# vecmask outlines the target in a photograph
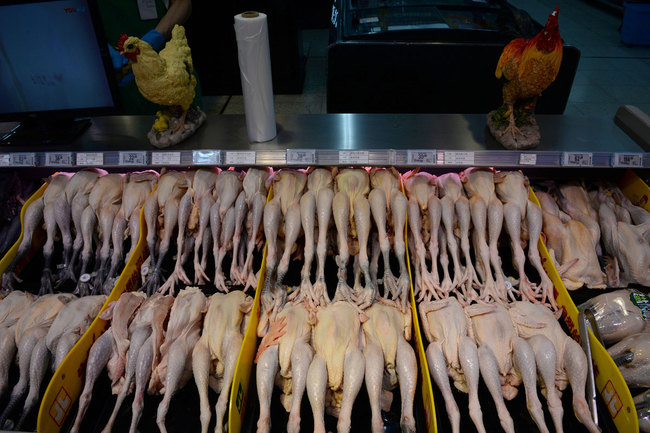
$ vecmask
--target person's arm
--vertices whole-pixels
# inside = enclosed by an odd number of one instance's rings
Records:
[[[176,23],[177,24],[181,25],[185,23],[191,14],[192,6],[191,0],[172,0],[167,12],[161,19],[155,29],[162,34],[166,41],[171,38],[171,31]]]

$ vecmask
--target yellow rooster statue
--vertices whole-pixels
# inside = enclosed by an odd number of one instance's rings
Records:
[[[158,147],[165,147],[176,144],[189,136],[205,121],[206,115],[197,106],[190,106],[195,96],[196,78],[193,74],[193,66],[190,47],[188,46],[184,27],[175,25],[172,31],[172,36],[163,49],[158,53],[146,42],[136,37],[123,35],[118,42],[118,49],[120,53],[130,60],[136,84],[141,94],[150,101],[168,108],[158,112],[156,121],[148,136],[151,143]]]

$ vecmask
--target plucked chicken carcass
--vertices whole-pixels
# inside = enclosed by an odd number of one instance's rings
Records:
[[[441,204],[437,192],[437,182],[435,176],[425,172],[420,172],[416,169],[403,175],[403,181],[409,199],[408,208],[408,220],[411,236],[411,255],[415,271],[414,278],[415,290],[419,295],[420,300],[429,295],[439,297],[440,284],[438,268],[439,259],[445,269],[448,264],[443,262],[449,258],[438,256],[441,246],[439,242],[440,236]],[[429,271],[426,263],[427,253],[431,264],[431,271]]]
[[[650,328],[647,324],[648,320],[647,313],[642,308],[650,303],[648,296],[636,290],[630,289],[624,289],[613,292],[602,294],[593,298],[578,306],[580,310],[590,309],[593,313],[601,337],[606,345],[610,345],[616,343],[626,337],[638,333]]]
[[[455,387],[459,390],[469,394],[469,414],[478,432],[482,433],[486,431],[483,421],[482,413],[478,397],[479,373],[478,351],[474,340],[469,337],[469,328],[471,324],[457,299],[452,297],[442,300],[421,302],[418,306],[424,332],[429,344],[426,350],[427,360],[431,374],[442,394],[453,432],[458,433],[460,429],[460,413],[450,388],[448,376],[452,378]]]
[[[100,313],[100,319],[110,321],[111,325],[93,344],[89,352],[86,366],[85,381],[82,393],[79,399],[78,411],[70,433],[76,433],[80,431],[82,421],[91,399],[94,385],[99,375],[106,367],[108,371],[108,375],[112,382],[112,388],[116,393],[120,387],[119,382],[124,373],[126,365],[126,355],[130,345],[128,328],[138,309],[146,298],[143,292],[127,292],[122,294],[118,300],[110,303],[105,310]]]
[[[164,296],[160,294],[154,294],[142,303],[128,328],[129,336],[129,348],[127,354],[127,362],[123,381],[118,393],[114,409],[108,422],[102,432],[110,433],[122,404],[127,395],[133,391],[133,385],[135,380],[135,395],[132,406],[132,419],[130,432],[135,433],[143,408],[144,393],[153,367],[157,365],[160,358],[160,347],[164,339],[165,331],[164,327],[174,300],[173,296]]]
[[[338,292],[332,304],[318,307],[312,335],[312,344],[315,352],[307,373],[307,391],[313,412],[315,433],[325,433],[324,416],[325,409],[331,414],[338,417],[337,429],[338,433],[346,433],[350,431],[351,423],[351,414],[354,402],[363,382],[365,370],[362,348],[363,337],[358,309],[348,301],[342,300]]]
[[[370,181],[368,173],[365,169],[357,168],[350,168],[342,170],[335,175],[335,194],[332,205],[334,219],[337,231],[338,247],[338,253],[336,260],[338,267],[338,282],[336,292],[348,301],[354,301],[364,308],[370,306],[378,295],[378,290],[370,274],[368,252],[368,243],[371,226],[371,215],[370,204],[367,198],[370,188]],[[347,283],[347,268],[350,255],[358,257],[359,265],[354,277],[355,282],[354,293]],[[360,279],[361,272],[363,272],[366,287],[361,286]]]
[[[650,333],[644,332],[638,334],[630,335],[608,349],[608,353],[612,356],[626,382],[631,387],[638,388],[642,388],[650,387]]]
[[[192,352],[199,339],[200,335],[203,316],[207,307],[207,301],[204,294],[196,287],[187,287],[179,292],[171,309],[165,340],[160,349],[161,358],[159,363],[152,372],[149,384],[149,394],[157,393],[165,395],[158,407],[156,422],[161,432],[166,433],[165,419],[171,399],[176,391],[182,387],[191,378]]]
[[[214,167],[209,169],[205,168],[198,169],[194,173],[192,189],[188,190],[185,195],[190,194],[191,208],[187,228],[194,237],[194,257],[193,261],[194,269],[194,284],[203,285],[209,279],[205,273],[205,267],[207,263],[207,252],[209,251],[212,240],[211,233],[209,229],[210,217],[210,210],[215,201],[214,196],[214,190],[216,186],[216,180],[221,169]],[[203,247],[203,258],[205,261],[200,260],[199,254]]]
[[[8,386],[9,371],[10,367],[13,362],[16,352],[15,325],[34,300],[35,298],[29,293],[16,290],[11,292],[0,301],[0,398],[4,396]]]
[[[331,170],[324,168],[310,168],[308,172],[307,189],[300,199],[300,212],[305,240],[304,255],[304,263],[301,275],[300,293],[307,297],[308,302],[317,305],[329,302],[325,280],[325,263],[327,248],[328,231],[330,226],[334,193],[333,188],[333,174]],[[314,253],[314,245],[317,258],[317,267],[315,283],[311,284],[311,270]]]
[[[486,301],[505,301],[507,297],[505,282],[506,278],[502,268],[502,264],[497,247],[503,224],[503,205],[496,195],[493,169],[473,167],[465,170],[460,175],[465,191],[468,196],[475,236],[474,243],[476,262],[476,269],[482,280],[481,298]],[[493,278],[491,267],[494,272]]]
[[[181,110],[180,120],[174,130],[178,131],[183,129],[187,112],[195,96],[196,78],[193,74],[193,64],[190,51],[185,34],[185,30],[182,26],[174,25],[171,34],[171,38],[162,50],[158,53],[147,43],[135,37],[122,36],[118,44],[119,52],[130,60],[136,83],[140,92],[145,98],[153,103],[169,107],[173,110]]]
[[[368,199],[377,230],[384,264],[384,273],[382,281],[384,288],[383,296],[388,299],[390,294],[394,300],[398,299],[402,301],[400,308],[405,312],[408,299],[407,293],[411,287],[405,258],[406,252],[404,234],[407,212],[407,199],[402,191],[401,178],[400,174],[394,169],[373,168],[370,172],[370,178],[372,189],[369,194]],[[391,245],[391,238],[394,252],[398,260],[400,273],[397,279],[390,270],[389,254]],[[367,258],[367,252],[360,249],[359,261],[362,271]],[[392,227],[392,233],[388,233],[388,220]]]
[[[0,418],[0,425],[4,425],[6,420],[20,403],[29,389],[20,418],[16,426],[19,431],[33,408],[38,403],[40,388],[49,364],[50,356],[46,343],[46,336],[50,327],[61,309],[64,305],[76,298],[73,294],[52,294],[42,296],[35,300],[23,313],[15,326],[15,341],[17,349],[17,359],[20,369],[20,379],[13,389],[8,403]]]
[[[377,433],[385,432],[380,409],[390,410],[389,400],[393,400],[391,392],[399,383],[401,400],[401,411],[400,424],[402,433],[416,432],[413,408],[414,397],[417,380],[417,365],[414,351],[407,341],[411,339],[411,311],[403,312],[394,306],[381,303],[376,303],[364,311],[368,318],[362,325],[366,343],[363,351],[365,359],[365,380],[370,402],[372,414],[371,418],[372,432]]]
[[[552,312],[545,306],[525,301],[519,301],[511,304],[508,312],[517,331],[518,335],[528,342],[534,353],[540,378],[546,390],[546,395],[549,409],[557,432],[561,431],[563,411],[559,397],[559,393],[566,388],[568,382],[572,389],[574,413],[578,419],[590,432],[595,433],[600,431],[597,425],[593,422],[585,397],[585,388],[587,373],[587,358],[579,344],[571,338],[563,331]]]
[[[148,196],[145,202],[144,212],[147,229],[147,240],[150,256],[150,267],[142,270],[146,276],[146,280],[142,288],[149,295],[160,288],[163,278],[161,265],[169,249],[171,239],[178,222],[178,211],[180,200],[191,185],[191,181],[183,172],[173,171],[167,171],[160,176],[156,190]]]
[[[582,222],[572,219],[562,212],[549,194],[542,192],[535,193],[541,204],[543,212],[543,227],[549,253],[554,260],[564,284],[570,290],[574,290],[586,285],[591,288],[605,288],[604,275],[601,270],[596,253],[596,247],[598,240],[593,234]]]
[[[258,396],[260,403],[260,414],[257,425],[257,433],[268,433],[271,429],[271,414],[270,409],[274,383],[277,383],[282,391],[281,401],[285,409],[290,413],[287,428],[288,433],[300,433],[300,412],[302,399],[306,386],[308,370],[313,357],[313,350],[311,344],[312,327],[309,321],[309,313],[305,305],[303,297],[303,302],[287,303],[273,320],[264,312],[258,324],[257,335],[262,338],[256,359],[256,379]]]
[[[513,260],[519,276],[519,291],[523,297],[532,301],[550,302],[553,309],[558,310],[554,299],[553,284],[543,268],[537,245],[543,224],[542,211],[539,206],[528,199],[529,191],[529,180],[520,172],[514,171],[496,173],[494,181],[498,198],[504,203],[503,213],[513,252]],[[541,281],[539,288],[535,286],[525,274],[524,267],[526,257],[521,246],[528,242],[528,258],[530,262],[540,275]]]
[[[534,351],[526,341],[518,335],[504,306],[498,304],[474,304],[464,308],[472,323],[468,328],[469,335],[476,341],[478,348],[478,358],[481,375],[494,400],[501,425],[506,432],[514,432],[513,421],[504,403],[504,398],[510,400],[515,397],[518,391],[517,387],[523,380],[526,394],[527,407],[540,432],[548,432],[545,422],[541,404],[537,395],[536,382],[536,363]]]
[[[273,191],[273,198],[264,207],[264,231],[267,243],[266,276],[264,284],[262,301],[266,311],[271,302],[274,302],[276,312],[283,303],[287,291],[281,286],[289,267],[290,257],[301,230],[300,200],[307,182],[307,175],[303,171],[287,169],[283,169],[275,173],[272,179]],[[285,242],[281,258],[278,263],[277,257],[280,249],[279,238]],[[283,227],[280,225],[284,221]]]
[[[86,331],[99,312],[105,302],[107,297],[104,295],[96,295],[75,299],[64,305],[59,312],[50,327],[46,336],[46,345],[52,357],[52,372],[56,371],[68,353]]]
[[[208,385],[220,394],[215,409],[216,415],[216,422],[215,433],[223,432],[223,419],[228,405],[230,394],[230,389],[234,376],[238,356],[240,351],[254,299],[242,291],[236,290],[226,294],[216,293],[209,298],[209,304],[205,319],[202,333],[191,354],[192,358],[192,368],[196,384],[199,391],[200,401],[202,433],[207,433],[211,415],[208,399]]]

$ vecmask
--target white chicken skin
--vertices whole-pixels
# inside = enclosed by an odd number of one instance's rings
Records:
[[[3,298],[0,304],[0,397],[3,397],[8,387],[9,371],[11,364],[13,363],[16,352],[15,327],[17,322],[34,300],[34,297],[29,293],[15,290],[11,292]]]
[[[208,385],[220,394],[215,409],[216,415],[216,422],[215,433],[223,432],[223,421],[229,399],[230,389],[234,376],[236,364],[248,322],[248,318],[253,304],[253,298],[247,295],[242,291],[236,290],[226,294],[216,293],[210,297],[202,334],[192,351],[192,368],[196,384],[199,391],[201,415],[201,433],[207,433],[211,415],[210,407],[208,401]],[[214,382],[221,385],[214,386]]]

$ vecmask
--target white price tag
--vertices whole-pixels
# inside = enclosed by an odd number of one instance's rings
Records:
[[[475,155],[473,151],[444,151],[444,165],[473,165],[474,163]]]
[[[435,165],[436,161],[436,154],[435,150],[408,150],[407,161],[409,165],[414,165],[418,166],[425,165]]]
[[[311,149],[287,149],[287,164],[314,164],[316,159],[315,150]]]
[[[6,167],[10,166],[11,161],[11,157],[10,154],[0,154],[0,167]]]
[[[388,152],[388,164],[392,166],[393,165],[397,164],[397,153],[394,149],[390,149]]]
[[[45,154],[46,159],[45,164],[47,166],[72,166],[72,152],[49,152]]]
[[[119,151],[119,160],[118,165],[146,165],[146,151]]]
[[[643,153],[614,153],[613,158],[612,165],[615,167],[624,167],[643,168]]]
[[[103,152],[93,152],[91,153],[77,153],[77,157],[76,164],[78,166],[99,166],[103,165]]]
[[[192,161],[194,165],[216,165],[220,163],[220,150],[194,150],[192,156]]]
[[[256,161],[256,151],[226,151],[226,165],[255,165]]]
[[[181,159],[181,152],[152,152],[152,165],[160,165],[164,166],[169,165],[180,165]]]
[[[519,157],[519,164],[522,165],[536,165],[537,155],[538,154],[532,153],[521,153]]]
[[[11,153],[11,166],[26,167],[30,167],[35,166],[35,153],[31,152],[26,153]]]
[[[369,158],[369,151],[339,151],[339,164],[348,164],[353,165],[364,164],[368,164]]]
[[[593,166],[593,154],[586,152],[564,152],[563,157],[562,166],[578,167],[589,167]]]

